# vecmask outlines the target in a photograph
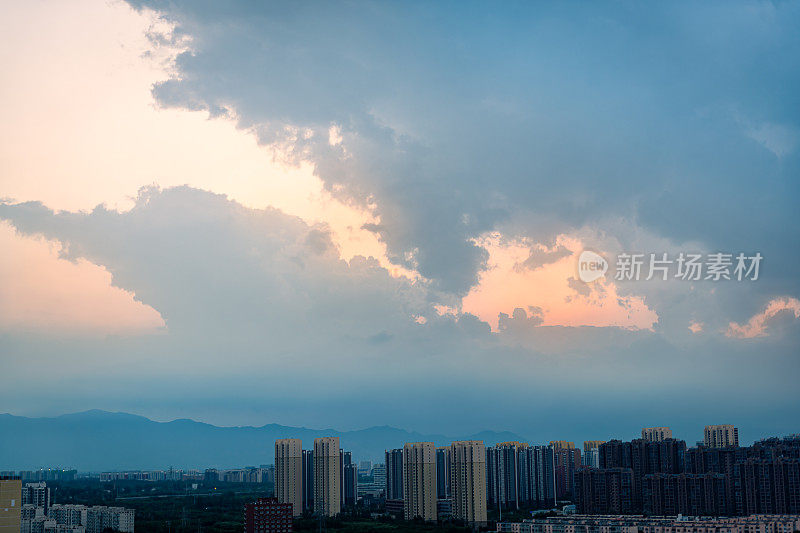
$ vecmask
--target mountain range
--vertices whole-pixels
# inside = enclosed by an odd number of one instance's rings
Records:
[[[26,470],[52,467],[67,468],[88,472],[121,470],[183,468],[229,468],[273,463],[275,438],[301,438],[305,449],[312,449],[314,438],[322,436],[339,436],[342,449],[352,451],[354,461],[367,459],[383,463],[384,450],[400,447],[406,442],[431,441],[443,446],[454,440],[483,440],[487,446],[509,440],[526,441],[524,437],[511,432],[483,431],[475,434],[450,436],[418,433],[388,426],[379,426],[350,431],[340,431],[333,429],[313,429],[270,424],[258,427],[248,426],[222,427],[187,419],[159,422],[140,416],[126,413],[92,410],[63,416],[34,418],[0,413],[0,470]]]

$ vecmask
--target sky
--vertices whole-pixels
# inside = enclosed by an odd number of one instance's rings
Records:
[[[743,441],[800,431],[800,223],[800,4],[793,2],[506,2],[224,2],[173,0],[37,0],[23,3],[0,0],[3,120],[0,135],[0,412],[41,417],[96,408],[168,420],[185,417],[225,426],[275,424],[347,430],[385,424],[425,432],[470,433],[485,429],[510,430],[536,441],[634,438],[645,426],[669,426],[690,444],[701,438],[704,424],[736,424]],[[614,260],[626,253],[762,256],[757,279],[617,279]],[[609,272],[595,282],[582,281],[578,258],[587,249],[609,260]]]

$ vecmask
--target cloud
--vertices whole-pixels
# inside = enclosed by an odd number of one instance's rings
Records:
[[[0,196],[21,198],[0,206],[0,214],[27,239],[45,238],[66,264],[90,269],[109,291],[154,310],[167,326],[162,335],[54,337],[9,326],[0,337],[5,385],[0,401],[9,410],[99,407],[242,421],[359,426],[385,422],[413,427],[517,427],[522,419],[546,422],[568,439],[576,426],[600,432],[626,431],[657,411],[686,413],[688,428],[737,411],[742,422],[782,429],[796,424],[797,331],[772,336],[771,351],[723,337],[729,321],[777,294],[796,299],[800,292],[796,219],[798,156],[778,135],[763,137],[777,158],[744,134],[736,114],[797,131],[800,119],[792,103],[800,85],[794,58],[800,55],[799,6],[700,5],[695,3],[594,5],[578,10],[569,4],[453,10],[446,4],[272,3],[143,0],[113,12],[139,34],[158,16],[149,49],[178,43],[189,48],[154,74],[120,78],[121,66],[149,52],[123,38],[124,58],[91,53],[118,49],[115,23],[93,30],[75,23],[95,20],[67,3],[42,26],[43,10],[20,25],[16,16],[1,17],[15,43],[33,44],[43,59],[78,34],[88,38],[47,64],[7,46],[19,74],[1,88],[15,120],[4,135],[25,144],[4,143],[12,171]],[[601,252],[760,251],[766,260],[758,284],[617,283],[608,279],[583,290],[575,284],[574,254],[586,246]],[[31,367],[48,395],[29,395]],[[704,335],[687,332],[687,317],[704,324]],[[731,381],[740,384],[735,399],[727,394]],[[723,367],[726,379],[708,382]],[[136,194],[136,186],[160,182]]]
[[[167,416],[217,417],[229,421],[361,426],[383,422],[423,429],[442,425],[437,409],[456,413],[444,423],[451,428],[513,427],[523,415],[547,418],[552,410],[548,399],[573,386],[569,401],[558,412],[575,422],[630,401],[638,386],[647,389],[653,405],[674,405],[675,381],[689,388],[681,393],[699,401],[700,381],[722,361],[734,361],[730,375],[748,375],[740,401],[747,402],[762,391],[761,382],[783,383],[795,365],[793,344],[781,345],[756,365],[747,346],[722,349],[718,339],[683,348],[656,329],[629,330],[620,327],[546,326],[547,310],[526,302],[500,318],[496,334],[477,316],[442,304],[428,282],[393,276],[374,259],[357,256],[346,262],[326,237],[326,229],[273,209],[252,209],[218,194],[187,187],[163,188],[142,188],[130,210],[121,211],[100,206],[89,212],[56,212],[38,203],[0,204],[0,218],[9,221],[25,239],[40,236],[57,242],[62,257],[77,264],[90,263],[110,274],[113,286],[128,292],[160,314],[167,326],[163,334],[102,338],[79,336],[63,338],[16,330],[0,335],[4,374],[12,385],[0,391],[0,400],[9,410],[32,409],[24,391],[32,365],[37,368],[37,381],[55,395],[37,400],[36,409],[77,409],[99,405]],[[769,395],[773,406],[793,405],[780,386]],[[697,377],[687,378],[683,369],[691,363],[699,369]],[[557,262],[527,273],[533,274],[559,266]],[[521,261],[528,257],[529,248],[519,247]],[[620,387],[620,375],[635,386]],[[503,383],[504,395],[496,396],[497,383]],[[495,398],[490,406],[484,399],[494,393]]]
[[[800,319],[800,300],[790,297],[783,297],[771,300],[761,312],[754,315],[744,324],[739,324],[735,322],[730,322],[725,335],[733,338],[748,339],[768,336],[769,323],[780,315],[789,315],[793,314],[795,318]]]
[[[499,331],[503,316],[518,308],[538,307],[542,324],[549,326],[580,326],[619,327],[633,329],[651,329],[658,320],[658,313],[647,305],[639,292],[622,293],[612,280],[605,279],[590,285],[573,281],[577,271],[577,252],[584,248],[581,239],[575,234],[557,236],[555,249],[564,248],[568,253],[558,252],[559,257],[535,269],[520,268],[530,257],[531,244],[526,240],[506,239],[499,233],[491,233],[476,242],[490,254],[487,268],[481,273],[478,284],[462,299],[462,309],[478,316]]]
[[[573,277],[569,277],[567,280],[569,287],[577,293],[582,296],[587,297],[591,294],[592,286]],[[603,285],[597,285],[598,288],[601,289]],[[571,300],[572,296],[565,297]]]
[[[770,16],[754,16],[748,5],[706,7],[689,3],[663,4],[656,10],[628,4],[577,10],[568,5],[498,10],[479,5],[456,15],[446,5],[382,6],[270,5],[229,2],[217,5],[185,1],[131,0],[134,7],[155,9],[175,25],[175,32],[191,37],[191,49],[178,57],[173,78],[156,85],[154,94],[161,105],[227,114],[266,144],[280,148],[290,160],[310,162],[328,189],[343,200],[368,209],[381,222],[367,226],[386,243],[390,260],[425,277],[445,291],[464,296],[478,281],[489,256],[475,240],[522,213],[534,213],[549,223],[520,229],[508,238],[529,237],[540,243],[608,216],[629,215],[642,227],[678,241],[699,240],[714,248],[761,249],[781,266],[772,273],[795,284],[785,265],[797,263],[797,253],[780,244],[800,238],[793,220],[793,203],[782,193],[798,170],[796,157],[778,166],[762,160],[761,147],[741,137],[727,108],[797,129],[800,118],[789,103],[800,85],[791,59],[800,49],[793,23],[800,19],[796,6],[781,3]],[[755,208],[753,217],[731,216]],[[768,55],[776,61],[756,60]],[[333,127],[337,143],[330,142]]]
[[[151,93],[152,84],[171,78],[174,58],[190,44],[187,35],[173,32],[173,25],[149,10],[138,13],[121,1],[78,0],[79,6],[67,0],[53,0],[46,3],[3,4],[0,25],[9,52],[3,56],[7,82],[0,86],[0,97],[8,110],[0,126],[0,138],[14,140],[0,144],[3,172],[0,195],[20,201],[40,201],[54,210],[90,210],[99,204],[124,210],[130,208],[140,186],[156,183],[162,187],[187,185],[227,195],[247,207],[273,206],[313,224],[326,222],[345,259],[357,255],[374,256],[387,266],[385,247],[372,232],[360,228],[375,219],[356,205],[338,202],[314,174],[312,164],[289,165],[273,150],[259,145],[255,135],[237,128],[234,117],[210,117],[208,112],[158,108]],[[38,37],[34,37],[29,28],[36,27]],[[405,274],[398,266],[394,273]]]
[[[272,330],[271,342],[290,344],[300,325],[306,323],[310,338],[347,335],[367,337],[396,323],[412,322],[411,316],[431,313],[424,288],[404,278],[394,278],[373,258],[357,257],[348,262],[342,260],[327,227],[309,224],[274,209],[249,209],[222,196],[186,187],[166,189],[142,188],[131,210],[122,212],[99,206],[90,213],[53,212],[39,203],[0,205],[0,217],[10,219],[22,235],[42,235],[62,242],[61,256],[73,260],[86,260],[105,267],[111,274],[115,286],[134,293],[143,302],[160,312],[170,331],[231,338],[245,335],[254,341],[259,330]]]
[[[536,247],[532,248],[530,256],[524,261],[523,266],[530,269],[535,269],[554,262],[564,257],[571,255],[572,251],[562,245],[557,245],[550,249],[542,245],[537,245]]]
[[[157,311],[137,300],[135,294],[112,286],[110,272],[83,259],[69,261],[58,257],[63,247],[57,242],[17,235],[8,223],[0,222],[0,300],[0,332],[7,334],[18,332],[29,332],[41,335],[64,337],[103,337],[107,335],[138,335],[163,333],[165,323]]]
[[[517,328],[527,328],[539,326],[543,323],[542,310],[539,308],[531,306],[529,309],[530,315],[522,308],[515,308],[511,316],[505,313],[500,313],[498,329],[501,331],[513,330]]]
[[[372,344],[380,344],[392,341],[393,335],[385,331],[380,332],[368,337],[368,342]]]
[[[792,127],[779,124],[767,123],[763,123],[747,130],[747,135],[762,145],[776,156],[782,158],[792,153],[800,142],[800,135],[797,129]]]

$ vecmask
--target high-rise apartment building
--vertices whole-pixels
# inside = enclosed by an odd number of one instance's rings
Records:
[[[746,448],[732,446],[722,447],[700,446],[687,450],[684,441],[669,439],[656,442],[639,439],[629,442],[614,440],[600,446],[600,469],[631,471],[630,512],[636,514],[735,515],[800,514],[800,435],[782,438],[766,439]],[[591,493],[579,493],[577,497],[584,501],[580,512],[619,512],[628,492],[624,480],[611,477],[592,479],[588,477],[589,468],[580,472],[582,481],[594,483]],[[596,505],[598,493],[605,499],[604,490],[614,499]]]
[[[672,430],[668,427],[651,427],[649,428],[643,428],[641,431],[641,438],[648,441],[661,441],[672,438]]]
[[[800,433],[781,438],[773,437],[755,442],[752,446],[747,449],[748,453],[748,457],[765,460],[779,458],[777,457],[800,459]]]
[[[553,448],[549,446],[527,446],[518,448],[517,462],[518,466],[518,496],[520,505],[530,506],[538,508],[551,508],[555,506],[555,461]]]
[[[386,479],[387,474],[386,465],[381,463],[377,463],[372,466],[373,483],[378,486],[382,487],[382,490],[385,491]]]
[[[22,490],[19,476],[0,476],[0,533],[19,533],[21,530],[21,512],[22,508],[21,495]]]
[[[44,514],[47,515],[52,502],[50,489],[45,482],[38,482],[34,483],[26,483],[22,488],[21,500],[23,505],[29,504],[43,509]]]
[[[779,457],[768,460],[751,458],[735,466],[736,506],[738,514],[750,515],[757,514],[800,514],[800,459],[794,458]]]
[[[314,485],[313,450],[302,450],[302,478],[303,508],[304,510],[313,511],[314,507]]]
[[[575,444],[571,441],[560,440],[558,441],[549,441],[549,445],[556,451],[563,449],[575,449]]]
[[[594,468],[599,468],[599,448],[593,448],[585,452],[582,457],[582,462],[583,466]]]
[[[316,514],[323,516],[335,516],[341,512],[341,474],[339,437],[323,437],[314,439],[314,451],[313,455],[314,463],[314,510]]]
[[[292,503],[293,516],[301,516],[303,512],[303,452],[301,439],[277,439],[275,443],[275,495],[279,503]]]
[[[555,469],[553,448],[549,446],[531,446],[526,443],[506,442],[486,449],[487,491],[487,502],[490,507],[506,509],[517,509],[524,507],[552,508],[555,504]],[[566,448],[563,453],[571,453]]]
[[[439,447],[436,451],[437,485],[437,499],[443,499],[450,498],[451,493],[450,484],[450,447]]]
[[[737,512],[736,504],[734,476],[736,465],[746,460],[748,450],[743,448],[708,448],[704,446],[687,449],[684,455],[684,464],[683,471],[692,474],[721,474],[725,476],[726,502],[727,508],[724,514],[733,515]]]
[[[457,441],[450,444],[452,509],[453,517],[472,524],[485,524],[487,520],[486,505],[486,453],[483,441]]]
[[[403,448],[388,450],[385,452],[386,470],[386,499],[396,501],[403,499]]]
[[[683,440],[669,439],[654,442],[641,439],[635,439],[629,442],[613,440],[599,446],[600,469],[621,468],[628,468],[632,470],[632,506],[633,512],[643,512],[643,484],[645,475],[658,473],[669,474],[678,474],[684,471],[684,459],[686,452],[686,444]]]
[[[403,483],[404,505],[404,516],[407,521],[419,517],[427,521],[437,521],[436,447],[433,442],[418,442],[416,443],[406,443],[403,449]]]
[[[601,444],[605,443],[605,441],[599,440],[592,440],[590,441],[583,441],[583,449],[584,453],[587,452],[592,449],[597,449]]]
[[[628,514],[632,512],[633,506],[632,496],[633,488],[632,470],[628,468],[610,468],[606,469],[582,469],[576,473],[574,496],[577,506],[578,512],[582,514],[598,514],[609,515]]]
[[[575,473],[581,465],[581,450],[573,447],[564,447],[554,450],[555,458],[556,498],[562,498],[568,495],[572,495],[574,491],[574,483]]]
[[[735,447],[739,446],[738,429],[731,425],[710,425],[704,427],[704,445],[712,448]]]
[[[582,465],[597,468],[599,467],[599,455],[598,450],[599,446],[605,442],[600,440],[583,441],[583,446]]]
[[[348,466],[352,464],[352,452],[340,450],[339,455],[340,455],[340,459],[339,463],[340,467],[340,477],[341,481],[340,488],[340,502],[341,508],[345,508],[345,485],[347,484],[345,478],[345,472]]]
[[[341,477],[341,504],[342,508],[355,506],[357,501],[358,487],[358,467],[352,461],[352,453],[348,451],[340,451]]]
[[[346,507],[353,507],[357,504],[359,487],[358,478],[358,467],[354,464],[350,464],[345,466],[343,474],[343,480],[342,484],[344,488],[344,492],[342,505]]]
[[[520,504],[519,497],[519,487],[520,477],[518,456],[520,451],[528,447],[526,443],[512,442],[505,442],[486,448],[487,488],[487,504],[495,508],[499,507],[503,509],[518,509]]]
[[[659,474],[648,474],[644,478],[644,511],[647,516],[675,516],[679,515],[698,516],[722,516],[726,514],[729,508],[726,498],[726,480],[723,474]]]

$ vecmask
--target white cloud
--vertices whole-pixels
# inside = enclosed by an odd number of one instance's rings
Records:
[[[747,135],[760,144],[779,158],[785,157],[793,153],[800,142],[800,134],[796,128],[786,125],[765,122],[747,129]]]

